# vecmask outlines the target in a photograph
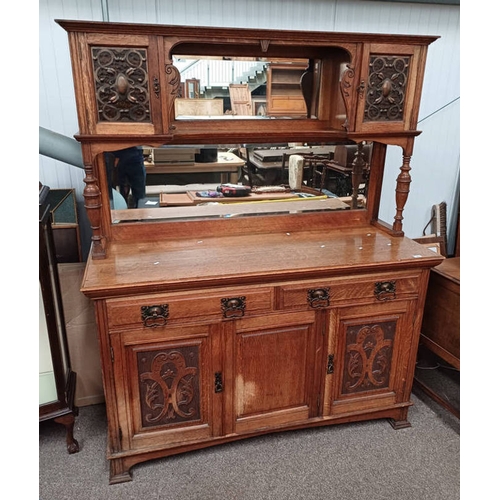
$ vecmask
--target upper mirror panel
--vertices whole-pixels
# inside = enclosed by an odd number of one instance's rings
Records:
[[[178,96],[175,101],[175,119],[226,119],[230,118],[245,119],[271,119],[281,118],[294,119],[317,118],[317,108],[322,61],[302,58],[288,59],[279,58],[182,55],[173,55],[173,62],[179,73],[181,82]]]

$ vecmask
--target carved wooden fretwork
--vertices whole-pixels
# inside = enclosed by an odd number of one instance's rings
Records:
[[[364,122],[373,121],[403,121],[405,96],[408,79],[408,70],[411,58],[402,56],[379,55],[375,55],[370,58],[364,117]]]
[[[342,73],[340,83],[340,87],[341,93],[346,110],[346,118],[344,124],[342,125],[345,130],[349,132],[349,113],[351,102],[353,96],[352,91],[353,87],[352,87],[355,74],[355,70],[351,65],[347,64],[347,69]]]
[[[309,59],[308,66],[305,71],[302,75],[300,79],[300,85],[303,97],[306,104],[307,113],[307,117],[311,118],[313,111],[313,103],[315,99],[314,94],[314,59]],[[314,109],[314,114],[318,113]]]
[[[140,401],[143,427],[148,427],[162,425],[173,425],[185,422],[200,420],[199,353],[198,345],[167,350],[144,352],[137,353],[137,359],[140,384]]]
[[[165,65],[165,71],[168,79],[168,83],[170,86],[170,94],[171,98],[169,100],[169,115],[173,120],[175,117],[174,106],[176,97],[182,97],[181,92],[181,80],[180,73],[177,67],[170,63]],[[169,127],[171,130],[175,130],[175,125],[171,124]]]
[[[388,387],[393,350],[393,344],[396,325],[396,321],[385,321],[387,322],[351,326],[347,328],[347,342],[345,363],[343,376],[342,393],[348,394]]]
[[[99,121],[110,122],[151,122],[149,85],[148,78],[147,53],[145,49],[131,48],[93,47],[92,54],[95,86]]]

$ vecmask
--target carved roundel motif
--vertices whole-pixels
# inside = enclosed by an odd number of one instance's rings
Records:
[[[364,121],[399,121],[403,120],[404,107],[408,78],[408,70],[410,61],[410,57],[383,55],[377,55],[370,58],[368,82],[366,96]]]
[[[146,49],[130,48],[92,47],[95,92],[99,117],[99,121],[112,122],[150,122],[150,100],[148,80],[147,55]]]

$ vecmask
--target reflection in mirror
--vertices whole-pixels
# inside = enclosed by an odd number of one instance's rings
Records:
[[[295,213],[299,212],[365,209],[368,189],[372,143],[347,143],[316,144],[262,144],[165,146],[157,148],[145,146],[105,153],[108,183],[113,222],[199,218],[233,217],[241,215],[261,215],[273,213]]]
[[[175,119],[212,118],[236,118],[241,119],[264,118],[299,118],[315,117],[318,98],[321,65],[319,60],[252,57],[226,57],[186,55],[178,56],[173,55],[173,63],[179,72],[181,82],[178,96],[175,101]]]

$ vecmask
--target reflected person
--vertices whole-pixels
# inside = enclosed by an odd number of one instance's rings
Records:
[[[143,149],[139,146],[135,146],[107,153],[107,164],[112,163],[116,169],[119,189],[120,194],[124,197],[127,202],[129,208],[137,208],[139,200],[145,198],[146,192],[146,173],[143,155]]]

